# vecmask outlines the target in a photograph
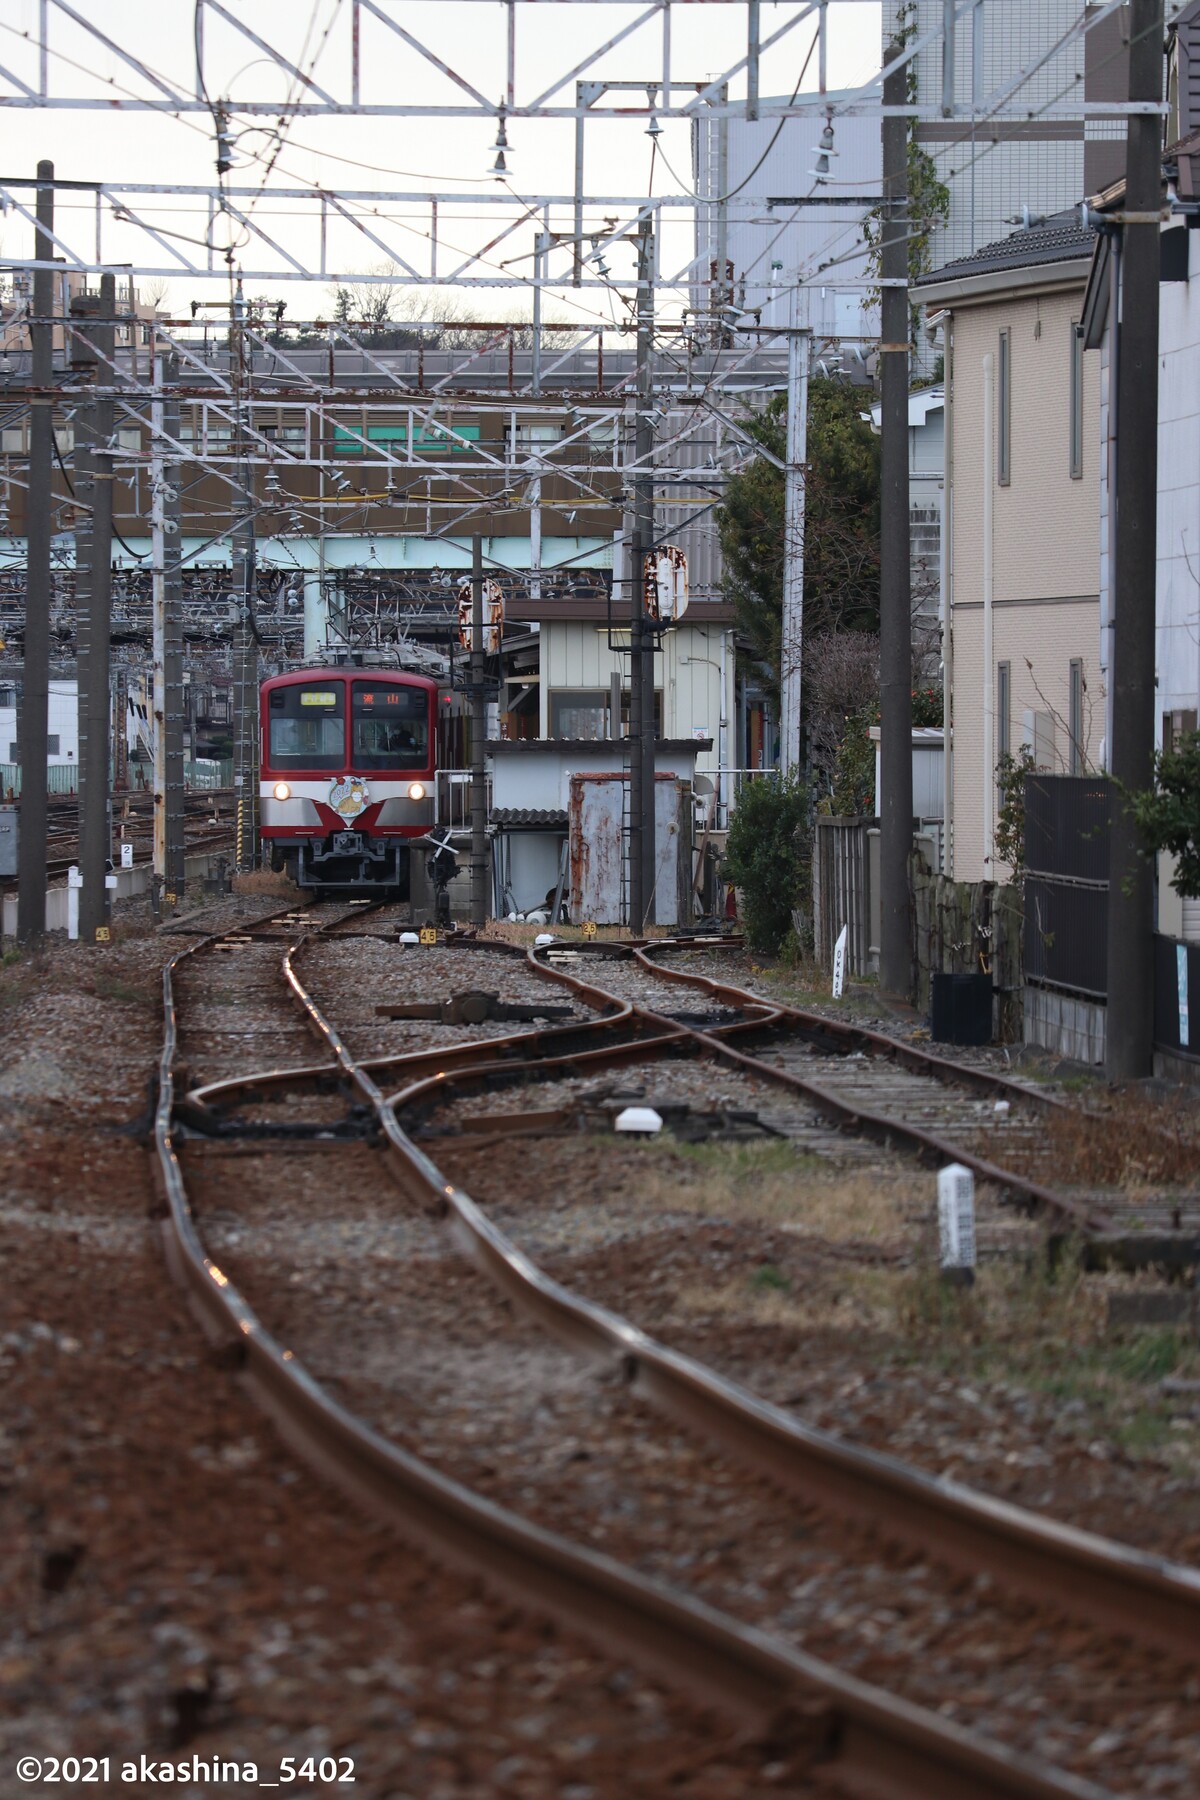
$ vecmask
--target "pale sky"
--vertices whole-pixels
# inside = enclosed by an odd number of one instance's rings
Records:
[[[274,118],[238,118],[239,101],[285,102],[299,87],[254,44],[206,5],[203,13],[208,97],[227,101],[234,117],[234,186],[259,188],[276,153],[267,193],[239,204],[306,270],[319,267],[320,233],[316,208],[271,197],[270,188],[291,185],[439,197],[439,276],[498,235],[532,195],[572,191],[574,129],[572,121],[509,121],[508,190],[490,177],[495,125],[486,119],[287,117],[280,148]],[[216,181],[214,132],[209,115],[72,110],[6,108],[2,176],[33,175],[38,157],[52,157],[58,178],[208,185]],[[481,0],[375,0],[385,12],[490,101],[500,102],[506,85],[506,6]],[[646,8],[630,3],[516,5],[516,105],[531,102]],[[350,93],[350,0],[222,0],[226,10],[340,101]],[[655,157],[644,117],[588,124],[585,182],[589,195],[679,194],[691,181],[690,125],[666,121]],[[76,10],[178,92],[194,94],[193,0],[81,0]],[[363,9],[361,23],[361,102],[470,104],[460,87]],[[49,81],[52,98],[164,96],[51,2]],[[671,10],[672,78],[689,84],[715,77],[745,54],[745,4],[675,4]],[[868,80],[879,69],[880,7],[871,0],[832,0],[828,81],[832,90]],[[420,272],[429,269],[430,204],[357,200],[349,206],[367,228]],[[643,82],[661,72],[662,22],[657,13],[584,72],[584,78]],[[38,0],[7,0],[0,18],[0,68],[36,89]],[[762,58],[761,95],[790,96],[813,40],[816,19],[801,23]],[[209,225],[204,202],[146,195],[129,203],[161,232],[204,239]],[[328,265],[370,271],[384,260],[385,250],[333,211],[326,229]],[[625,316],[617,295],[564,287],[547,300],[546,317],[588,325]],[[122,225],[104,208],[104,260],[173,269],[171,251]],[[287,300],[289,319],[329,315],[329,282],[252,279],[246,289]],[[62,234],[86,259],[95,256],[94,197],[58,195]],[[216,257],[217,280],[200,280],[182,268],[166,277],[168,309],[180,316],[192,299],[219,299],[229,291],[224,263]],[[488,266],[469,273],[529,277],[534,226],[530,221],[490,252]],[[462,297],[476,314],[529,317],[528,286],[465,290]],[[676,273],[694,252],[690,211],[667,214],[661,249],[663,273]],[[29,256],[33,233],[12,212],[0,222],[0,259]],[[244,268],[287,269],[278,251],[256,241],[237,245]],[[763,0],[761,31],[767,38],[801,8]],[[617,244],[608,257],[616,287],[632,276],[632,248]],[[820,126],[794,119],[783,130],[815,143]],[[550,229],[568,231],[572,212],[553,208]],[[203,244],[175,241],[184,254],[206,264]],[[550,103],[574,104],[574,77]],[[453,198],[502,195],[504,207]],[[816,56],[800,87],[817,90]],[[216,237],[223,249],[230,221],[218,220]],[[598,226],[609,207],[591,211],[586,222]],[[0,73],[0,96],[19,91]],[[563,272],[567,253],[559,251],[551,272]],[[733,78],[732,93],[744,94],[744,75]]]

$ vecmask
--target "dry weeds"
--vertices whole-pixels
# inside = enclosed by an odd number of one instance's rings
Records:
[[[1179,1094],[1161,1098],[1141,1090],[1106,1094],[1097,1103],[1048,1114],[1038,1143],[1006,1149],[1006,1161],[1020,1172],[1041,1175],[1057,1184],[1121,1189],[1133,1195],[1163,1184],[1196,1186],[1200,1179],[1200,1099],[1194,1094]]]
[[[702,1217],[766,1224],[836,1244],[868,1245],[888,1249],[899,1247],[912,1212],[931,1209],[931,1177],[920,1170],[900,1168],[894,1173],[865,1175],[840,1173],[780,1142],[729,1147],[664,1145],[660,1168],[648,1167],[644,1179],[647,1203],[669,1209],[687,1209]]]

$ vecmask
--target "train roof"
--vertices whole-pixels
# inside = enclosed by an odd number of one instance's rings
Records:
[[[418,686],[436,694],[439,687],[438,681],[408,671],[344,664],[310,667],[264,678],[260,684],[260,691],[282,686],[336,679],[353,678],[368,680],[378,684],[393,683]]]

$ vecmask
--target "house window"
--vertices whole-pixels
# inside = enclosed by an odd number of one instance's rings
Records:
[[[1074,321],[1070,328],[1070,409],[1069,432],[1069,471],[1071,480],[1081,480],[1083,475],[1083,336],[1080,324]]]
[[[561,427],[554,423],[517,422],[514,430],[510,427],[510,450],[518,452],[544,448],[557,443],[562,435]]]
[[[609,735],[608,726],[609,694],[603,690],[569,690],[550,693],[550,732],[552,737],[594,741],[606,739]]]
[[[997,664],[996,709],[996,752],[998,761],[1011,754],[1011,664],[1007,661]]]
[[[552,737],[599,741],[612,736],[610,690],[558,690],[549,694],[550,733]],[[631,698],[629,690],[623,690],[621,697],[621,736],[629,736]],[[656,689],[654,695],[654,728],[656,737],[662,736],[662,691]]]
[[[1165,753],[1170,754],[1178,749],[1183,737],[1197,729],[1197,714],[1195,710],[1176,710],[1162,714],[1162,748]]]
[[[60,734],[48,734],[47,741],[47,751],[48,755],[55,756],[60,754]]]
[[[1069,774],[1073,776],[1081,775],[1085,772],[1084,741],[1084,719],[1083,715],[1085,687],[1083,663],[1081,659],[1071,659],[1069,671]]]
[[[1011,480],[1011,330],[1005,329],[999,333],[997,410],[998,416],[997,475],[999,485],[1008,486]]]

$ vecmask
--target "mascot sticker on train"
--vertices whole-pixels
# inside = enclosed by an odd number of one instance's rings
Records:
[[[332,784],[328,797],[330,806],[343,818],[357,818],[369,804],[369,794],[365,781],[357,777],[343,776]]]

